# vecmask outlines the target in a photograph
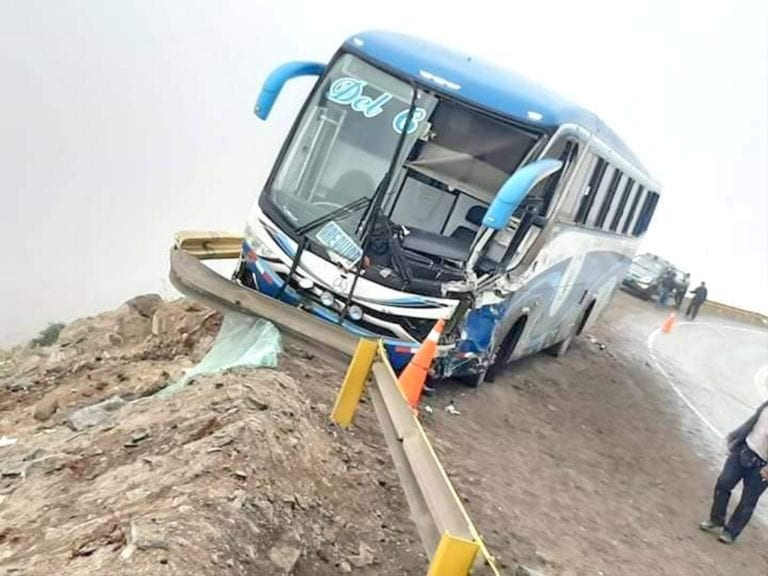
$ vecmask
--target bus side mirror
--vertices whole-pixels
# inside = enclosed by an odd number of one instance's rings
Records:
[[[302,76],[320,76],[323,72],[325,68],[325,64],[314,62],[290,62],[280,66],[271,72],[264,83],[258,98],[254,111],[257,117],[263,120],[267,119],[276,100],[286,82],[294,78]]]
[[[503,229],[522,201],[526,196],[540,181],[561,169],[563,164],[560,160],[550,159],[541,159],[518,170],[507,179],[501,187],[488,209],[482,221],[483,226],[495,230]]]

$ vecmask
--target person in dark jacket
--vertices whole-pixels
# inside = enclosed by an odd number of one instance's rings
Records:
[[[768,487],[768,402],[765,402],[749,420],[727,436],[729,454],[715,487],[712,507],[709,520],[701,523],[700,528],[706,532],[719,533],[719,541],[726,544],[733,543],[748,523],[761,496]],[[726,517],[728,505],[732,491],[739,482],[743,483],[741,500],[726,523]]]
[[[678,312],[681,307],[686,294],[688,292],[690,280],[690,273],[685,273],[680,281],[676,283],[675,290],[675,307]]]
[[[676,285],[676,278],[675,271],[671,268],[667,268],[660,281],[659,295],[657,305],[661,307],[666,307],[668,298],[672,293]]]
[[[686,311],[686,318],[690,320],[694,320],[698,314],[700,307],[707,300],[708,292],[705,282],[702,282],[697,288],[692,291],[693,297]]]

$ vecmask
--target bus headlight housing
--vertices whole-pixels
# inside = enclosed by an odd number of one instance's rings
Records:
[[[348,310],[348,316],[354,321],[360,321],[363,316],[363,312],[360,307],[356,305],[351,305]]]
[[[335,301],[333,294],[328,291],[323,291],[320,295],[320,299],[322,304],[330,309],[332,307]]]

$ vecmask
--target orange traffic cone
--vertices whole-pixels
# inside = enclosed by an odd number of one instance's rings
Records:
[[[670,333],[674,326],[676,317],[674,312],[671,312],[667,319],[665,321],[662,326],[662,332],[666,333]]]
[[[407,401],[412,408],[417,408],[426,380],[431,364],[437,351],[437,344],[445,324],[445,320],[441,319],[436,322],[433,328],[412,359],[400,375],[398,381],[400,387]]]

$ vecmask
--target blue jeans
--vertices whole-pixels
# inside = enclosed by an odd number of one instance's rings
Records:
[[[662,288],[659,293],[658,302],[658,306],[663,307],[667,306],[666,305],[671,292],[671,290],[664,289]]]
[[[761,466],[746,467],[741,464],[740,452],[745,446],[733,451],[727,459],[716,484],[710,518],[711,522],[718,526],[723,526],[725,531],[735,538],[739,535],[749,521],[762,494],[768,487],[768,481],[762,479],[760,472]],[[743,483],[741,499],[730,518],[726,523],[727,510],[732,490],[741,480]]]

